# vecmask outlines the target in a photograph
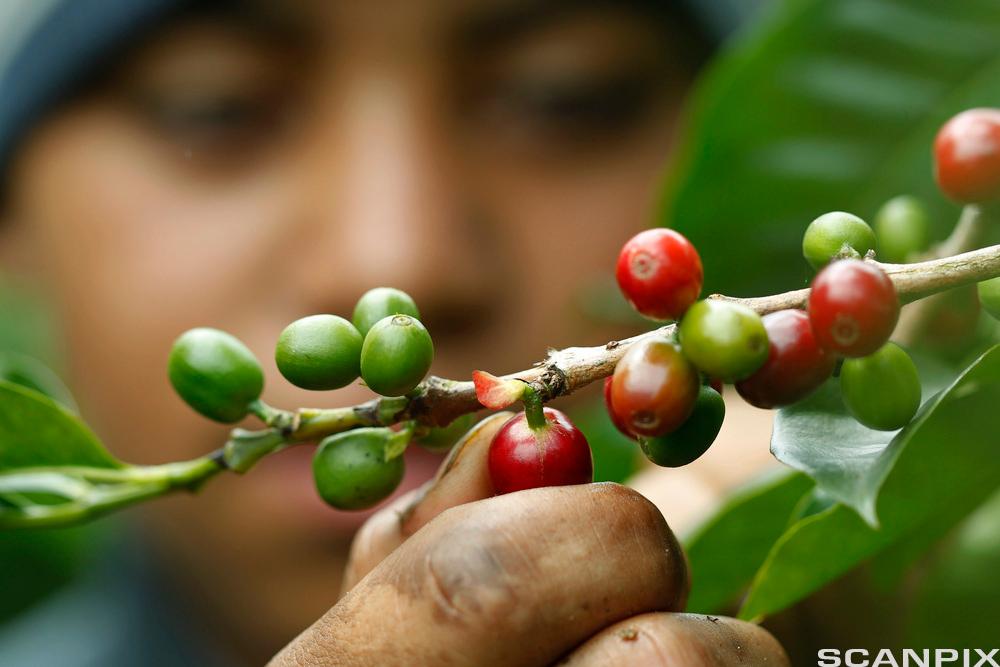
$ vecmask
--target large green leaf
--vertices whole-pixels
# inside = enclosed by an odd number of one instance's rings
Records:
[[[103,468],[122,467],[107,451],[80,418],[58,403],[36,391],[0,379],[0,472],[16,468],[29,468],[45,466],[85,466]]]
[[[932,526],[936,532],[961,520],[1000,487],[1000,459],[997,455],[997,434],[1000,428],[1000,345],[986,352],[950,386],[924,408],[921,415],[892,442],[891,464],[885,467],[874,501],[873,512],[880,520],[877,528],[869,524],[853,509],[840,503],[799,520],[777,541],[755,579],[740,615],[745,618],[756,618],[785,608],[884,548]],[[863,478],[867,473],[861,468],[847,468]],[[850,488],[845,476],[844,484],[828,488]]]
[[[740,295],[757,295],[796,287],[809,276],[800,252],[801,234],[810,220],[828,210],[848,210],[868,219],[887,197],[907,191],[925,198],[933,208],[936,235],[944,236],[955,219],[956,209],[937,192],[932,180],[930,146],[936,129],[952,114],[971,105],[1000,106],[1000,4],[994,0],[788,0],[774,3],[773,11],[713,66],[696,92],[688,116],[688,128],[667,188],[661,221],[684,232],[701,251],[708,290]]]
[[[832,378],[808,399],[778,411],[775,418],[770,450],[777,459],[815,479],[818,491],[824,496],[853,508],[874,527],[878,524],[875,503],[879,489],[903,445],[908,432],[888,432],[869,429],[851,417],[842,403],[838,379]],[[947,371],[930,359],[918,358],[922,386],[925,397],[946,386]],[[910,430],[920,423],[919,418],[913,421]],[[934,401],[927,401],[926,408]]]
[[[949,544],[925,565],[925,575],[916,587],[914,604],[908,616],[908,630],[907,645],[965,647],[981,647],[995,644],[997,633],[997,602],[1000,598],[1000,520],[1000,492],[974,512],[960,527]]]
[[[691,570],[692,586],[687,610],[699,613],[721,612],[726,604],[733,602],[750,583],[754,574],[764,561],[770,549],[787,527],[799,502],[813,486],[813,482],[804,474],[783,470],[778,475],[772,474],[733,494],[725,504],[683,541]]]

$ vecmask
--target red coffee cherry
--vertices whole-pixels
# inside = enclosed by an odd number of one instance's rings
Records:
[[[959,113],[944,124],[937,134],[934,144],[935,177],[940,188],[945,195],[961,203],[983,203],[997,200],[1000,196],[1000,109],[986,108],[976,108]]]
[[[645,339],[633,344],[619,362],[612,377],[611,392],[611,404],[616,420],[624,425],[626,431],[643,436],[651,437],[668,434],[681,426],[693,410],[701,386],[699,372],[683,355],[676,345],[664,339]]]
[[[806,397],[821,385],[832,373],[836,363],[836,355],[818,345],[807,313],[799,310],[783,310],[766,315],[762,318],[770,343],[769,357],[764,365],[748,378],[736,384],[737,391],[747,402],[756,407],[766,409],[790,405]]]
[[[583,433],[560,411],[547,407],[543,409],[546,425],[539,428],[531,428],[524,412],[514,416],[501,427],[490,444],[488,455],[488,468],[494,489],[499,494],[540,487],[590,483],[593,478],[593,466],[591,450]]]
[[[631,433],[625,423],[619,418],[618,414],[613,408],[611,393],[611,389],[613,381],[613,377],[606,377],[603,386],[603,395],[606,409],[610,419],[619,432],[632,439],[636,438],[635,434]]]
[[[875,265],[858,260],[849,259],[834,262],[826,267],[814,278],[808,302],[808,312],[814,335],[820,346],[847,357],[862,357],[871,354],[885,343],[893,331],[899,315],[900,305],[893,283],[885,273]]]
[[[675,320],[680,318],[688,307],[697,299],[701,291],[703,280],[703,270],[700,258],[693,245],[682,234],[662,227],[641,232],[628,241],[622,248],[617,262],[616,277],[623,294],[632,306],[644,316],[658,320]]]

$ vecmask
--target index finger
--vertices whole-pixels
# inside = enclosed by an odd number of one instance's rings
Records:
[[[391,552],[429,521],[448,508],[489,497],[493,494],[486,461],[490,443],[494,435],[513,413],[502,412],[487,417],[476,424],[453,448],[439,469],[434,479],[422,487],[403,496],[371,517],[360,530],[353,541],[342,590],[348,591]]]

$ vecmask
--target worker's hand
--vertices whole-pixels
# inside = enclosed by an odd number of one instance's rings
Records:
[[[485,460],[491,438],[510,414],[499,414],[485,419],[452,451],[435,480],[370,518],[355,539],[342,600],[273,659],[273,665],[409,665],[544,666],[564,659],[568,665],[683,665],[687,667],[734,665],[788,665],[787,659],[776,641],[760,627],[730,619],[681,614],[689,585],[684,555],[657,507],[636,492],[612,483],[536,489],[493,497]]]

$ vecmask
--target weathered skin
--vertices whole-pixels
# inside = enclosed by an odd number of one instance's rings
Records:
[[[499,414],[482,421],[454,450],[434,481],[372,517],[356,537],[345,579],[346,593],[332,609],[273,659],[271,666],[358,665],[550,665],[564,658],[572,665],[682,664],[690,667],[734,665],[788,665],[782,649],[762,628],[741,622],[672,613],[683,609],[689,584],[685,560],[678,543],[657,508],[638,493],[614,483],[536,489],[493,497],[485,464],[489,441],[510,414]],[[399,631],[383,633],[388,617]]]

